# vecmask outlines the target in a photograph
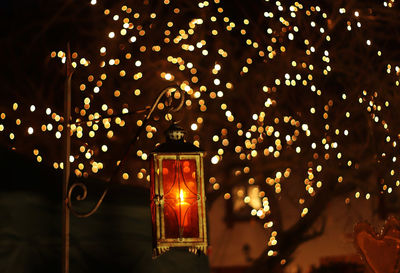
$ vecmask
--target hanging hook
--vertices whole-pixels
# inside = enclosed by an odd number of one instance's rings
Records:
[[[174,92],[179,92],[179,97],[180,101],[178,105],[174,107],[172,104],[172,93],[171,96],[167,98],[168,100],[167,109],[166,120],[174,124],[178,124],[181,120],[175,120],[173,117],[172,113],[176,113],[177,112],[183,107],[185,100],[185,95],[184,91],[178,91],[178,89]]]

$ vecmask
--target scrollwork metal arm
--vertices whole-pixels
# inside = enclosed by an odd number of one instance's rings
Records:
[[[173,89],[177,89],[180,87],[177,85],[168,86],[161,91],[156,99],[153,104],[148,113],[145,117],[143,122],[136,132],[134,137],[131,141],[128,148],[124,154],[122,159],[111,175],[107,182],[109,184],[113,181],[120,170],[123,162],[125,161],[130,151],[139,139],[140,134],[147,125],[156,107],[161,99],[169,90]],[[80,182],[76,182],[70,186],[68,190],[68,206],[71,212],[77,217],[81,218],[85,218],[90,216],[96,212],[102,203],[109,189],[109,185],[108,185],[95,205],[89,212],[84,213],[77,211],[73,206],[72,201],[72,193],[75,188],[80,188],[82,192],[81,194],[77,195],[76,200],[81,201],[86,199],[87,195],[87,186]],[[183,107],[184,103],[184,94],[182,94],[180,98],[180,103],[176,107],[170,106],[169,111],[174,112],[178,111]]]

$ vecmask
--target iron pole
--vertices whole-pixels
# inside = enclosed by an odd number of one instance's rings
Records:
[[[68,42],[67,48],[66,59],[66,80],[64,94],[64,153],[63,179],[62,188],[62,273],[69,273],[69,261],[70,239],[70,210],[68,204],[68,192],[70,173],[70,161],[71,135],[70,119],[71,115],[71,81],[73,70],[71,62],[70,47]]]

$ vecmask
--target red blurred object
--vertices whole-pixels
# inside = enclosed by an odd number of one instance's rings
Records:
[[[391,273],[400,272],[400,221],[393,217],[389,217],[386,221],[383,228],[378,234],[368,222],[361,222],[357,223],[354,229],[354,242],[363,260],[370,268],[375,273]]]
[[[151,206],[153,230],[153,256],[154,258],[173,247],[184,247],[195,253],[201,252],[206,253],[207,247],[207,236],[204,183],[203,174],[203,151],[197,147],[190,143],[184,142],[183,137],[183,130],[175,125],[172,125],[167,132],[167,142],[162,144],[152,153],[151,162]]]

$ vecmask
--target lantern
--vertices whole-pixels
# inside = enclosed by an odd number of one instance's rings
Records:
[[[206,254],[207,242],[205,198],[203,172],[203,158],[204,154],[202,150],[190,143],[184,141],[184,132],[182,128],[174,124],[166,132],[167,141],[156,148],[153,152],[150,160],[151,176],[151,184],[150,188],[152,221],[153,231],[153,256],[154,258],[173,247],[182,247],[186,248],[193,253],[198,253],[202,252]]]

